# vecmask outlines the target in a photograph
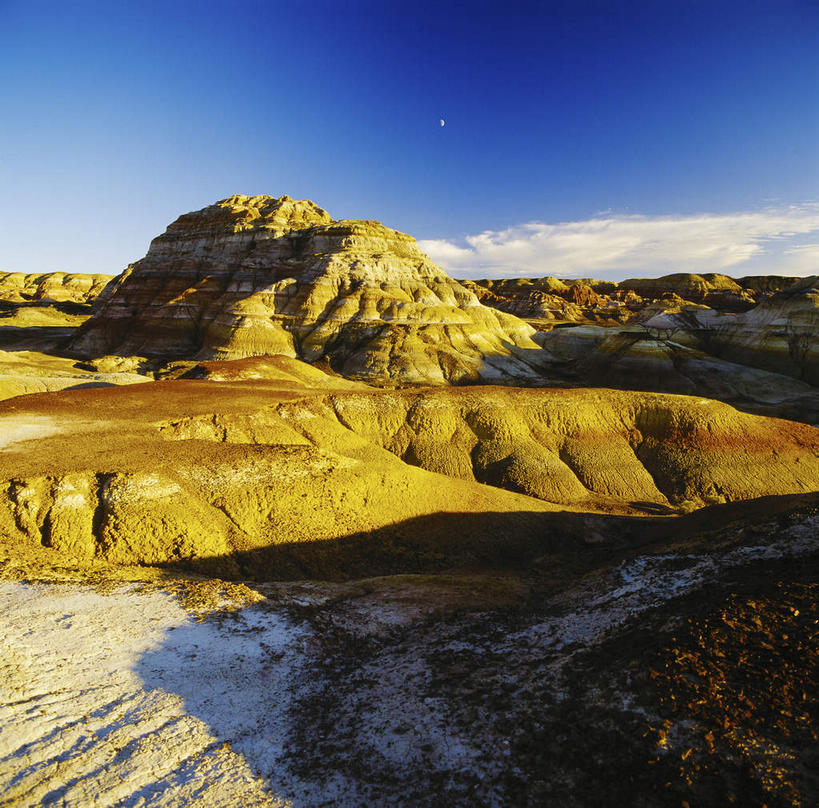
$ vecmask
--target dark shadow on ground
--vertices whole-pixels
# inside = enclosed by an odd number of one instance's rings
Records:
[[[373,572],[364,557],[375,552],[380,569],[427,570],[454,560],[556,577],[546,588],[564,593],[579,585],[564,614],[531,597],[511,607],[440,615],[372,636],[365,624],[336,619],[346,604],[333,598],[316,607],[255,606],[233,617],[180,627],[163,645],[145,654],[136,669],[148,688],[170,689],[184,699],[187,711],[210,725],[219,741],[228,742],[277,795],[304,805],[517,805],[529,807],[553,804],[574,808],[633,805],[655,808],[682,804],[778,807],[813,803],[819,783],[809,767],[817,760],[811,726],[782,717],[782,710],[818,715],[799,695],[814,682],[817,658],[812,611],[816,596],[817,552],[803,559],[760,559],[730,568],[681,596],[657,600],[631,616],[625,610],[600,639],[585,645],[560,635],[597,612],[600,589],[586,591],[589,570],[611,570],[630,554],[674,550],[682,553],[768,544],[795,513],[816,513],[817,493],[716,506],[679,518],[590,517],[577,514],[440,514],[336,541],[258,550],[236,558],[243,570],[256,563],[276,572],[310,570],[354,575]],[[558,566],[551,571],[533,554],[546,551]],[[490,547],[490,536],[504,521],[509,529]],[[622,583],[616,576],[606,586],[614,592]],[[748,736],[760,742],[759,750],[743,742]],[[768,777],[769,765],[779,766],[777,778]],[[441,557],[429,556],[437,542]]]
[[[61,326],[33,326],[29,327],[13,326],[4,326],[0,319],[0,350],[11,351],[25,351],[32,350],[52,354],[56,356],[64,356],[63,347],[74,332],[76,328]]]
[[[502,571],[525,575],[534,571],[562,570],[571,575],[642,552],[692,551],[696,548],[707,549],[713,541],[723,541],[734,532],[739,538],[757,525],[795,512],[810,511],[819,505],[819,492],[801,495],[771,496],[749,501],[714,505],[682,516],[629,516],[568,512],[542,512],[437,513],[334,539],[276,544],[238,551],[220,558],[188,559],[162,565],[248,581],[274,581],[310,579],[338,581],[393,574]]]
[[[28,308],[40,308],[53,310],[63,314],[74,315],[91,315],[93,308],[93,304],[73,301],[56,301],[46,298],[22,301],[21,302],[0,300],[0,318],[21,309]]]

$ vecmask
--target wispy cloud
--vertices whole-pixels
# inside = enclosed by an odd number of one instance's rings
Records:
[[[590,276],[620,278],[630,275],[656,276],[672,272],[725,272],[745,274],[764,264],[767,272],[787,274],[819,274],[816,239],[819,234],[819,204],[804,204],[747,212],[680,216],[602,215],[588,220],[553,224],[532,222],[496,231],[485,231],[461,240],[420,240],[419,245],[437,262],[458,277],[524,277],[551,274],[566,277]],[[808,234],[812,234],[812,244],[797,244]]]

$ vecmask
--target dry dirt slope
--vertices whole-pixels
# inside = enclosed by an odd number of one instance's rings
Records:
[[[723,404],[684,397],[608,391],[546,391],[495,389],[358,392],[328,379],[325,387],[307,389],[298,382],[162,382],[117,389],[69,391],[21,398],[0,403],[0,429],[5,445],[0,453],[0,528],[9,561],[29,551],[72,563],[193,563],[221,574],[279,578],[425,570],[523,559],[554,542],[576,539],[583,531],[583,513],[662,514],[718,502],[815,491],[819,486],[819,430],[805,425],[741,414]],[[553,515],[557,510],[575,514],[573,531]]]

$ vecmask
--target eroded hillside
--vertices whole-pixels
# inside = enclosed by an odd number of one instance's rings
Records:
[[[297,378],[299,363],[291,359],[291,380],[230,382],[186,381],[148,383],[137,387],[71,391],[8,401],[0,406],[2,432],[0,525],[11,564],[17,547],[78,563],[187,563],[222,574],[277,578],[436,569],[532,556],[551,542],[576,541],[583,521],[549,516],[556,513],[673,514],[716,503],[815,491],[819,486],[819,430],[806,425],[749,415],[709,400],[611,391],[484,388],[414,391],[357,391],[309,368],[307,384]]]

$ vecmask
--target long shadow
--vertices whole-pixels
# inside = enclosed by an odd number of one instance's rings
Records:
[[[52,354],[56,356],[64,356],[63,349],[67,341],[71,337],[75,330],[74,326],[32,326],[28,327],[16,326],[4,326],[0,319],[0,350],[9,351],[27,351],[32,350]]]
[[[575,574],[625,558],[636,552],[666,552],[676,547],[708,549],[711,537],[731,526],[742,529],[789,513],[819,507],[819,492],[804,494],[769,496],[753,500],[715,505],[681,516],[636,516],[558,512],[435,513],[333,539],[273,544],[213,558],[184,559],[159,565],[171,569],[187,569],[206,574],[255,582],[306,580],[345,581],[368,577],[407,574],[506,572],[526,575],[551,570]]]
[[[375,637],[335,618],[342,602],[327,607],[259,604],[234,615],[178,626],[163,644],[143,655],[135,669],[147,689],[159,688],[182,697],[187,713],[206,723],[220,742],[229,743],[274,794],[308,805],[330,804],[336,796],[348,804],[386,804],[354,791],[364,781],[377,799],[413,786],[408,777],[446,775],[439,784],[425,779],[426,792],[451,793],[455,805],[483,804],[456,789],[478,787],[474,768],[481,752],[472,747],[471,702],[515,711],[520,694],[538,694],[538,681],[549,682],[548,661],[532,651],[524,628],[537,620],[539,600],[527,594],[516,606],[499,608],[488,591],[483,615],[456,612],[435,621],[420,621]],[[530,574],[537,569],[554,583],[551,592],[566,590],[593,569],[610,568],[632,554],[679,549],[694,553],[736,537],[738,531],[794,512],[816,512],[819,494],[776,497],[718,506],[677,518],[643,518],[573,514],[437,514],[332,541],[268,547],[231,556],[241,572],[256,578],[338,577],[451,570],[454,564],[464,580],[476,569]],[[582,722],[579,732],[604,737],[594,709],[581,713],[582,698],[568,715],[555,711],[555,731],[563,731],[561,721]],[[670,604],[646,629],[642,641],[649,649],[661,642],[660,626],[680,609]],[[616,675],[633,659],[627,655],[607,662]],[[521,706],[523,717],[546,715],[545,707]],[[637,749],[630,765],[642,766],[639,755],[653,751]],[[499,657],[492,650],[502,637],[505,650]],[[460,718],[448,724],[443,708]],[[509,670],[506,680],[496,678],[498,669]],[[538,676],[527,680],[526,670],[538,670]],[[610,714],[620,721],[618,709],[613,703]],[[695,606],[700,595],[686,595]],[[490,752],[502,761],[503,750]],[[754,543],[753,531],[743,543]]]

